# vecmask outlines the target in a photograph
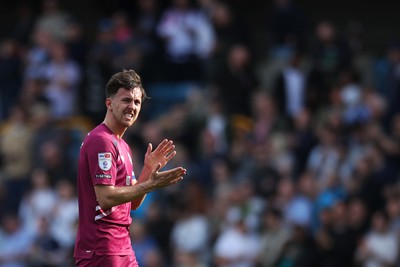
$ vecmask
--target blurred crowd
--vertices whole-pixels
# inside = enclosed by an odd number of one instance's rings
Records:
[[[382,55],[366,46],[364,25],[358,21],[349,21],[347,27],[339,28],[330,20],[313,21],[299,5],[290,0],[273,0],[265,12],[263,30],[254,38],[239,11],[232,8],[228,0],[138,0],[118,9],[106,10],[108,15],[98,18],[95,29],[91,29],[57,0],[42,0],[38,12],[25,1],[18,5],[14,27],[0,38],[0,267],[74,267],[72,256],[78,213],[76,189],[76,165],[80,144],[84,137],[104,116],[105,83],[112,74],[123,69],[134,69],[142,76],[147,93],[152,99],[144,101],[139,121],[124,134],[133,151],[135,172],[140,172],[148,142],[158,144],[164,137],[174,140],[178,153],[168,166],[184,166],[189,172],[180,184],[148,195],[142,207],[132,213],[132,245],[141,267],[399,267],[400,259],[400,43],[396,39],[384,40],[386,50]],[[255,39],[263,42],[255,45]]]

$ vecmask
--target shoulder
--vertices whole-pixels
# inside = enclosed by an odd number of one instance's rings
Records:
[[[89,132],[84,141],[83,147],[84,146],[88,149],[93,150],[104,149],[108,150],[111,149],[115,146],[114,142],[115,142],[114,138],[111,132],[108,131],[107,128],[102,125],[99,125],[90,132]]]

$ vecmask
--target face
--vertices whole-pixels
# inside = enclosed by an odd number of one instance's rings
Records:
[[[142,99],[142,94],[141,89],[137,87],[131,90],[127,90],[121,87],[117,92],[115,96],[106,99],[106,104],[108,109],[112,114],[115,121],[122,126],[126,127],[130,127],[136,120],[138,116],[141,109]]]

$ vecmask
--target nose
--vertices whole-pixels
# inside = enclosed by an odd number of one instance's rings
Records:
[[[131,101],[128,106],[130,109],[135,109],[136,108],[135,105],[134,101]]]
[[[133,102],[132,101],[129,105],[129,109],[133,111],[134,114],[136,114],[138,108],[136,104]]]

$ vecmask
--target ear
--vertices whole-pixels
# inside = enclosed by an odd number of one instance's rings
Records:
[[[110,98],[106,98],[105,103],[105,104],[107,108],[107,110],[108,110],[112,111],[112,102]]]

